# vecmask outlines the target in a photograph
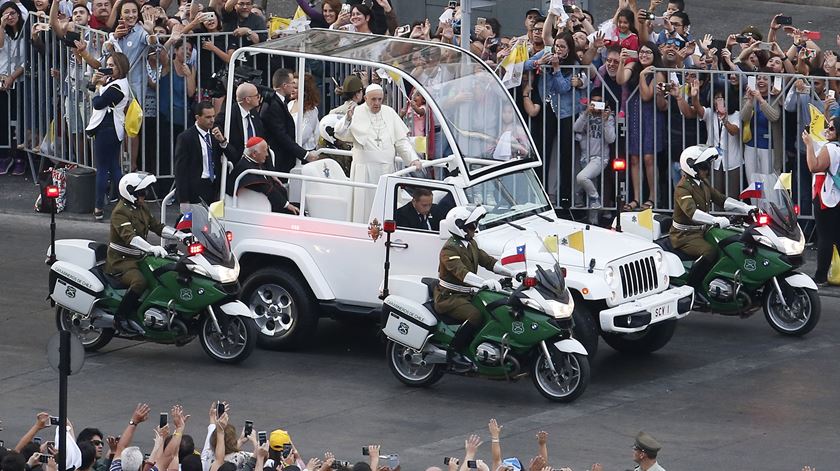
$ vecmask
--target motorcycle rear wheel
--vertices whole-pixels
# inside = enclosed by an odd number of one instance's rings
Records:
[[[90,314],[82,314],[71,310],[61,306],[57,306],[56,311],[56,321],[58,330],[68,330],[80,340],[86,352],[94,352],[100,349],[110,342],[114,335],[114,329],[104,328],[97,328],[92,325]]]
[[[795,288],[786,285],[782,287],[788,307],[782,305],[776,290],[771,287],[766,288],[763,305],[766,320],[774,330],[784,335],[793,336],[802,336],[813,330],[820,318],[821,305],[819,296],[816,291],[803,288]]]
[[[414,364],[405,356],[411,354],[414,350],[392,341],[388,341],[386,352],[390,369],[396,378],[405,385],[412,387],[425,387],[430,386],[440,380],[445,372],[443,364],[431,364],[424,366]]]
[[[199,336],[202,347],[211,358],[219,362],[232,364],[241,362],[248,358],[255,349],[257,338],[257,328],[252,318],[238,316],[229,316],[217,311],[217,318],[221,332],[217,332],[211,317],[208,313],[202,322]]]
[[[536,388],[544,397],[552,401],[569,403],[578,398],[586,389],[590,381],[591,372],[588,358],[584,354],[561,352],[552,346],[548,346],[556,370],[559,377],[555,380],[544,353],[540,353],[531,364],[531,377]]]

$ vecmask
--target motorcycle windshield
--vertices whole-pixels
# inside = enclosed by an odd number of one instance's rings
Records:
[[[772,227],[783,236],[796,240],[800,239],[800,229],[798,225],[796,213],[789,192],[785,187],[779,176],[775,174],[753,174],[753,182],[760,190],[761,196],[752,200],[756,206],[770,217]]]
[[[192,226],[192,233],[196,242],[200,243],[204,248],[203,256],[212,262],[230,268],[234,267],[234,259],[230,250],[230,245],[225,230],[217,220],[210,216],[207,206],[200,204],[191,204]]]

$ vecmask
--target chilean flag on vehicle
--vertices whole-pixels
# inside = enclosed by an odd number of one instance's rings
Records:
[[[187,211],[176,225],[176,230],[188,230],[192,228],[192,213]]]
[[[740,193],[739,197],[742,201],[748,198],[761,198],[763,195],[763,182],[754,182],[746,188]]]
[[[516,246],[516,253],[510,255],[504,256],[501,260],[502,265],[506,265],[519,262],[526,262],[526,257],[525,253],[526,245]]]

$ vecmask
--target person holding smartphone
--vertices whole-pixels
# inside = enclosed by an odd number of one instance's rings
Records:
[[[826,286],[828,282],[828,273],[834,250],[840,250],[840,231],[836,228],[840,227],[840,168],[840,138],[837,131],[840,126],[840,117],[833,117],[829,122],[825,132],[825,136],[828,142],[818,150],[810,135],[807,131],[803,131],[801,138],[806,149],[806,158],[808,169],[814,176],[814,191],[816,196],[813,202],[817,235],[817,265],[813,280],[820,286]]]
[[[742,178],[743,158],[741,136],[741,119],[738,95],[739,91],[739,80],[737,76],[731,74],[727,87],[719,87],[715,89],[711,106],[705,106],[701,103],[699,87],[691,86],[690,91],[691,105],[697,116],[706,124],[707,136],[706,146],[717,148],[719,158],[713,161],[714,183],[715,189],[727,195],[733,195],[738,194],[743,186]]]
[[[24,20],[17,4],[10,0],[0,5],[0,59],[0,110],[4,113],[10,113],[9,120],[17,120],[17,108],[18,90],[15,85],[23,74],[26,60],[25,46],[26,36],[24,32]],[[20,175],[24,174],[25,165],[22,157],[13,158],[10,149],[0,149],[0,174],[6,174],[11,170],[13,174]],[[0,128],[0,142],[12,142],[11,148],[16,147],[10,135],[11,125],[3,124]],[[17,136],[21,135],[19,119],[18,121]]]
[[[770,82],[769,69],[761,68],[755,79],[755,88],[750,87],[754,83],[750,80],[745,93],[741,109],[741,119],[750,125],[749,139],[744,142],[744,155],[747,183],[751,183],[753,174],[771,174],[774,170],[774,161],[773,148],[777,146],[782,149],[781,141],[782,137],[781,127],[773,124],[780,122],[782,111],[779,102],[770,98]]]

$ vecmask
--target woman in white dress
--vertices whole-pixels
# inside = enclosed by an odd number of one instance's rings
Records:
[[[318,112],[318,106],[320,101],[320,97],[314,76],[310,74],[305,74],[303,96],[300,100],[299,81],[297,75],[295,74],[294,84],[295,90],[292,94],[291,99],[287,104],[289,110],[295,122],[296,129],[301,137],[301,147],[308,150],[316,149],[317,144],[320,118]],[[303,109],[303,120],[299,123],[299,111],[302,105]]]

